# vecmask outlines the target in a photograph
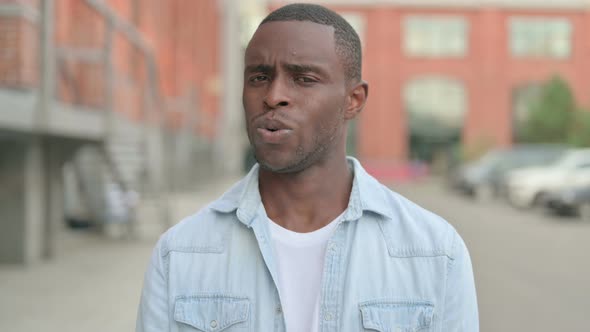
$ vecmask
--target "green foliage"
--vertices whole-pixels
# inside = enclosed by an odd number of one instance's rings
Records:
[[[572,123],[570,132],[568,136],[568,143],[574,146],[579,147],[590,147],[590,111],[585,109],[580,108],[574,115]]]
[[[570,135],[570,131],[577,109],[576,102],[569,86],[567,82],[558,77],[554,77],[543,85],[539,100],[531,105],[529,118],[525,126],[525,130],[524,141],[534,143],[566,143]]]

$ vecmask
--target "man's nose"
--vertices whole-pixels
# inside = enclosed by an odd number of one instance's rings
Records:
[[[265,105],[271,109],[275,109],[281,107],[285,107],[290,104],[289,91],[288,83],[284,80],[277,77],[271,82],[264,100]]]

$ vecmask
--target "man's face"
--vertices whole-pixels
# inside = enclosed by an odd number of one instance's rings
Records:
[[[343,110],[346,99],[346,82],[343,67],[335,51],[334,31],[332,27],[309,22],[289,21],[285,22],[270,22],[262,25],[254,35],[245,53],[245,64],[243,98],[248,136],[255,152],[256,157],[261,166],[274,172],[295,172],[300,171],[321,160],[329,157],[343,138],[345,124]]]

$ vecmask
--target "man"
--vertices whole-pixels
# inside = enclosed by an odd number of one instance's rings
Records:
[[[319,331],[478,331],[478,313],[471,264],[464,242],[448,223],[392,192],[365,172],[358,161],[345,155],[346,124],[364,108],[369,87],[361,78],[361,47],[357,34],[338,14],[317,5],[294,4],[275,10],[261,24],[246,49],[243,97],[247,131],[258,162],[246,177],[213,203],[169,230],[158,242],[147,272],[138,316],[137,331],[283,331],[296,332]]]

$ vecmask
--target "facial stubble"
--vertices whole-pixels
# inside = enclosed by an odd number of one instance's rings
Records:
[[[343,107],[338,110],[338,115],[332,123],[327,125],[321,125],[319,130],[327,135],[315,135],[312,146],[314,147],[310,152],[306,153],[303,145],[298,145],[295,149],[295,161],[289,165],[281,168],[275,167],[264,162],[259,159],[255,150],[254,156],[261,167],[274,173],[286,174],[287,173],[297,173],[302,171],[326,157],[326,152],[331,146],[335,144],[334,142],[337,137],[338,130],[344,120],[342,119]]]

